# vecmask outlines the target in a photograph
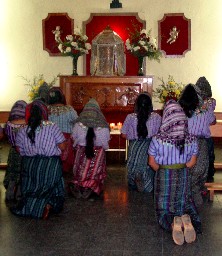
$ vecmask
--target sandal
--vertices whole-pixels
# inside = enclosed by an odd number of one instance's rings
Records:
[[[93,192],[92,189],[88,188],[85,188],[82,193],[82,197],[85,199],[89,198],[89,197],[92,193]]]
[[[181,217],[177,216],[175,216],[174,219],[172,227],[173,231],[172,230],[172,235],[174,242],[178,245],[182,245],[184,242],[184,235],[182,229],[182,225],[183,225]]]
[[[196,239],[196,233],[191,221],[190,216],[188,214],[184,214],[181,218],[183,223],[184,229],[184,234],[185,240],[187,243],[191,243],[195,241]]]
[[[49,204],[47,204],[44,209],[42,217],[42,219],[47,220],[49,218],[50,212],[52,208],[53,207]]]
[[[72,196],[78,199],[81,198],[81,194],[80,190],[76,188],[76,186],[72,183],[71,183],[68,185],[69,189],[69,190]]]

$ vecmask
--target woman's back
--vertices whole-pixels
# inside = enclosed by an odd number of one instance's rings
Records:
[[[102,146],[105,150],[109,148],[110,133],[108,128],[96,127],[98,128],[94,128],[95,137],[94,140],[94,146]],[[86,136],[88,128],[88,127],[83,125],[83,124],[79,122],[75,124],[73,131],[72,136],[75,142],[74,146],[75,145],[86,146]]]
[[[128,114],[124,122],[123,126],[121,130],[121,133],[126,134],[126,138],[129,140],[131,140],[138,139],[137,128],[138,120],[136,112],[131,114]],[[153,111],[146,122],[146,125],[148,133],[147,138],[150,138],[158,132],[161,123],[161,119],[160,115],[154,112]]]
[[[71,133],[73,128],[74,124],[75,121],[78,116],[76,111],[74,110],[72,106],[66,105],[50,105],[48,106],[49,114],[49,120],[53,122],[54,123],[56,123],[63,133]]]

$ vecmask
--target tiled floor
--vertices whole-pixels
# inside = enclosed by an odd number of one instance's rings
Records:
[[[216,193],[214,202],[206,202],[200,213],[203,224],[203,234],[197,236],[197,240],[192,244],[185,244],[181,247],[174,244],[170,233],[167,233],[159,228],[156,222],[152,194],[142,194],[128,190],[126,180],[126,170],[124,164],[108,164],[108,175],[106,180],[105,189],[103,197],[94,201],[88,201],[81,199],[77,200],[67,195],[65,205],[63,212],[58,215],[51,216],[47,221],[22,218],[12,215],[5,205],[4,198],[5,191],[3,187],[2,182],[4,175],[4,171],[0,171],[0,256],[73,256],[77,255],[94,256],[129,256],[133,255],[138,256],[157,256],[162,255],[171,256],[175,255],[196,256],[222,256],[222,193]],[[222,172],[217,171],[215,179],[222,181]]]

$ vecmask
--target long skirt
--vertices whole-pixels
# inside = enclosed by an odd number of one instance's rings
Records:
[[[20,200],[21,194],[20,186],[21,166],[21,162],[22,158],[18,152],[16,151],[15,147],[11,147],[9,151],[9,153],[7,163],[7,167],[5,175],[3,182],[4,186],[6,189],[6,196],[5,198],[7,202],[14,202],[18,200]]]
[[[74,160],[74,154],[73,141],[71,137],[71,134],[67,133],[63,133],[64,137],[66,138],[67,146],[65,150],[63,151],[61,156],[62,162],[62,166],[63,172],[72,172]]]
[[[128,173],[128,185],[132,188],[137,188],[139,191],[144,192],[150,192],[153,190],[153,186],[154,172],[148,164],[148,149],[151,139],[145,139],[141,140],[132,140],[129,142],[128,155],[127,165]],[[140,187],[139,189],[138,187],[138,183]]]
[[[71,183],[75,184],[76,188],[80,189],[81,188],[89,188],[95,193],[99,195],[102,192],[105,178],[107,174],[106,169],[106,159],[105,150],[101,147],[94,147],[94,157],[91,159],[87,159],[85,155],[85,148],[84,146],[80,146],[78,145],[76,149],[76,153],[74,162],[73,171],[73,179]]]
[[[56,213],[62,210],[64,201],[64,184],[62,174],[62,166],[60,158],[56,156],[52,157],[37,156],[31,157],[24,156],[22,160],[21,188],[22,195],[22,199],[19,205],[15,208],[11,209],[13,213],[22,216],[27,216],[35,218],[42,218],[44,209],[47,204],[51,205],[52,211]]]
[[[156,213],[157,219],[160,226],[167,231],[171,231],[171,225],[173,221],[174,216],[181,216],[184,214],[189,214],[191,218],[193,224],[196,229],[201,230],[201,224],[199,215],[192,197],[192,194],[190,188],[190,178],[189,171],[186,167],[181,169],[161,169],[157,171],[155,177],[154,194]]]
[[[9,185],[10,182],[12,182],[16,185],[18,185],[20,183],[21,165],[21,159],[22,159],[20,155],[16,150],[15,147],[11,147],[9,151],[9,153],[7,163],[7,167],[3,183],[5,188],[7,189]]]
[[[213,177],[214,176],[216,169],[215,171],[214,163],[215,159],[214,146],[214,141],[212,137],[206,139],[208,147],[209,163],[208,173],[208,177],[209,179]]]
[[[204,139],[198,139],[198,145],[199,149],[197,157],[197,162],[195,166],[190,170],[191,176],[191,187],[194,200],[196,206],[199,207],[203,202],[202,193],[207,191],[207,188],[205,187],[205,183],[207,179],[208,173],[209,161],[208,148],[207,141]]]

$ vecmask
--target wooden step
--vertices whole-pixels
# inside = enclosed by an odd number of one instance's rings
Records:
[[[214,199],[214,193],[215,189],[217,191],[221,191],[222,189],[222,183],[217,183],[211,182],[213,183],[205,183],[205,185],[210,192],[210,201],[213,201]]]

